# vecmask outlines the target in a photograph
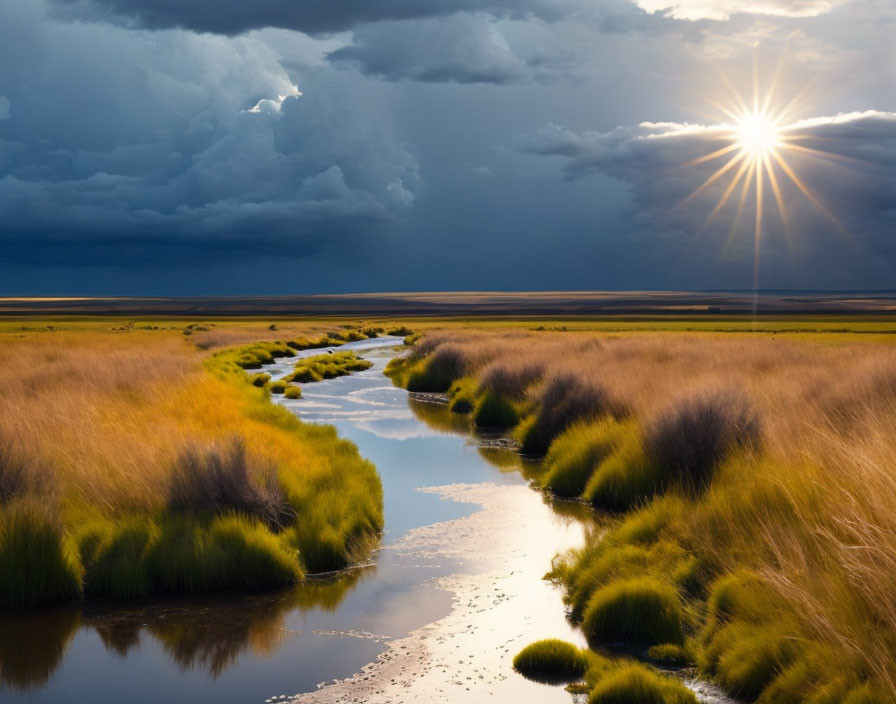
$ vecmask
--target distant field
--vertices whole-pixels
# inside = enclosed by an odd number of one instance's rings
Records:
[[[185,317],[232,316],[377,317],[424,316],[641,316],[676,317],[689,315],[711,318],[719,316],[816,315],[870,315],[896,316],[896,291],[848,292],[762,292],[756,296],[748,292],[453,292],[316,295],[265,297],[205,297],[183,298],[84,297],[64,298],[9,297],[0,299],[0,315],[106,314],[119,315],[180,315]]]

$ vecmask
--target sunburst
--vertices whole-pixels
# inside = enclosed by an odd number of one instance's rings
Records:
[[[724,116],[714,130],[725,145],[689,162],[687,166],[721,161],[720,165],[685,200],[682,205],[692,200],[715,184],[722,187],[722,193],[697,234],[706,230],[728,203],[736,201],[736,211],[729,228],[729,239],[733,237],[744,214],[752,204],[754,257],[753,288],[758,288],[759,268],[766,204],[765,197],[770,191],[784,229],[789,232],[792,227],[792,218],[785,203],[782,187],[788,181],[821,213],[841,231],[846,232],[837,218],[807,184],[792,162],[795,155],[810,156],[839,161],[840,156],[801,144],[807,137],[796,120],[795,111],[803,100],[808,86],[784,106],[777,108],[775,94],[779,68],[767,92],[762,97],[755,68],[752,101],[748,102],[725,80],[731,96],[727,103],[714,103]]]

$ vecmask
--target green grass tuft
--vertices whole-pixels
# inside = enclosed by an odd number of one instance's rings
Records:
[[[568,498],[581,496],[598,463],[611,453],[618,443],[620,434],[620,424],[615,420],[608,418],[594,423],[578,422],[566,430],[552,442],[544,463],[547,471],[541,480],[541,485],[559,496]]]
[[[696,704],[697,700],[692,692],[670,677],[657,674],[642,665],[633,664],[611,671],[600,679],[592,690],[589,699],[589,704]]]
[[[601,462],[591,477],[582,496],[597,508],[612,511],[626,511],[637,504],[654,496],[662,487],[662,473],[658,465],[645,454],[639,433],[631,429],[629,434],[614,451]]]
[[[133,519],[119,524],[105,523],[89,527],[79,537],[79,547],[82,561],[85,566],[85,592],[90,595],[116,599],[132,599],[148,596],[152,590],[152,583],[147,569],[146,554],[151,543],[157,538],[158,528],[149,520]]]
[[[247,517],[231,515],[213,519],[210,523],[197,518],[173,517],[161,526],[159,538],[151,545],[147,558],[147,567],[150,572],[154,591],[165,593],[205,593],[228,590],[238,591],[263,590],[296,583],[304,576],[296,553],[290,550],[274,535],[261,524]]]
[[[12,501],[0,508],[0,609],[22,609],[42,604],[59,603],[79,598],[82,593],[82,569],[76,554],[58,519],[46,502],[31,498]]]
[[[476,399],[478,388],[475,380],[467,378],[454,382],[448,391],[449,401],[449,410],[454,413],[459,414],[467,414],[473,411]]]
[[[653,646],[649,649],[647,654],[650,659],[668,665],[679,667],[684,667],[693,664],[693,659],[687,649],[677,644],[667,643]]]
[[[301,398],[302,394],[301,390],[298,386],[290,385],[285,389],[284,394],[285,398],[292,400],[295,400]]]
[[[491,391],[484,391],[476,402],[473,412],[473,420],[478,428],[509,428],[515,426],[519,421],[519,412],[515,404],[496,393]]]
[[[674,588],[651,578],[632,578],[612,583],[597,590],[590,599],[584,613],[582,627],[591,642],[608,645],[636,645],[647,646],[666,643],[682,644],[684,640],[678,594]]]
[[[583,677],[587,668],[588,661],[581,649],[570,643],[556,639],[547,639],[538,641],[526,647],[515,656],[513,662],[514,669],[524,676],[535,681],[558,683],[575,681]]]
[[[296,364],[293,372],[285,378],[285,382],[311,383],[344,376],[357,371],[362,371],[370,368],[373,363],[358,357],[351,351],[344,351],[331,354],[318,355],[303,359]]]

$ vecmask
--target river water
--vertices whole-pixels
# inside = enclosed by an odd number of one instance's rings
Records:
[[[512,672],[510,660],[528,642],[554,636],[582,643],[582,635],[567,624],[559,592],[542,578],[555,554],[582,543],[586,516],[578,505],[549,505],[541,494],[529,488],[516,453],[484,445],[470,436],[465,420],[454,417],[442,406],[416,401],[381,374],[400,339],[382,338],[345,345],[375,363],[371,370],[304,386],[302,400],[277,399],[307,422],[332,424],[377,466],[384,488],[385,530],[382,547],[367,566],[336,577],[313,579],[293,589],[264,595],[187,598],[120,608],[88,602],[76,607],[0,618],[0,699],[4,702],[151,702],[178,701],[259,703],[271,700],[387,702],[438,701],[571,702],[564,689],[530,682]],[[276,377],[289,372],[296,358],[266,368]]]

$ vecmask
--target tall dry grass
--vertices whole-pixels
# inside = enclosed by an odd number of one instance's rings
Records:
[[[267,587],[297,578],[303,571],[343,567],[362,546],[371,544],[382,526],[382,496],[376,470],[330,428],[303,425],[289,412],[270,403],[265,389],[256,387],[239,367],[227,361],[243,353],[239,348],[213,359],[198,341],[198,327],[149,330],[99,321],[73,330],[21,332],[0,328],[0,520],[18,526],[0,535],[0,580],[12,587],[0,593],[0,608],[53,600],[52,585],[39,593],[31,587],[52,565],[62,565],[74,584],[55,597],[62,600],[82,590],[122,599],[154,592]],[[29,547],[30,535],[42,535],[46,550],[40,555]],[[207,334],[227,335],[224,322]],[[25,596],[7,600],[13,586]]]
[[[446,376],[434,368],[446,348],[450,350],[450,375],[459,373],[483,389],[499,393],[500,381],[508,379],[508,393],[528,415],[519,428],[545,420],[541,452],[573,422],[589,417],[616,418],[640,428],[638,445],[586,471],[618,476],[635,471],[651,488],[639,493],[645,503],[665,485],[702,490],[683,492],[688,508],[667,517],[664,503],[636,511],[625,535],[640,535],[615,552],[594,546],[579,558],[579,568],[609,579],[627,559],[643,560],[642,574],[670,556],[668,570],[680,569],[676,585],[700,603],[717,579],[748,570],[775,596],[755,600],[769,612],[759,620],[717,623],[709,616],[703,641],[711,671],[740,691],[767,697],[763,701],[807,701],[825,681],[842,677],[831,702],[873,691],[876,697],[896,702],[896,447],[896,352],[891,345],[844,337],[836,341],[745,335],[663,333],[612,336],[455,331],[429,334],[410,361],[407,375]],[[555,399],[591,398],[575,405],[568,424]],[[598,578],[578,575],[571,582],[587,592],[600,586]],[[567,470],[581,486],[580,467]]]

